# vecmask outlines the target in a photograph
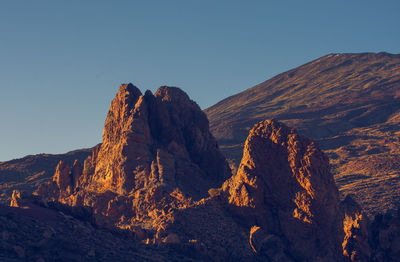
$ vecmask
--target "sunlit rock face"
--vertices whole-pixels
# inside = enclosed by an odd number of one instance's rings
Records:
[[[328,160],[312,140],[299,136],[295,130],[273,120],[268,120],[257,123],[250,132],[245,144],[242,160],[236,175],[224,184],[224,190],[229,192],[229,202],[232,206],[234,211],[247,220],[247,223],[256,225],[262,228],[266,235],[270,234],[278,237],[282,243],[286,243],[287,251],[300,260],[312,257],[335,259],[341,256],[340,239],[343,239],[342,215],[339,209],[339,195],[332,175],[329,171]]]
[[[359,205],[350,194],[341,202],[341,209],[344,214],[343,227],[345,235],[342,245],[343,249],[343,254],[348,260],[355,261],[369,261],[371,257],[371,248],[369,244],[368,235],[368,226],[370,222],[368,218]]]
[[[72,188],[83,187],[101,193],[108,191],[121,195],[128,195],[139,189],[156,185],[160,185],[171,190],[178,187],[182,192],[195,199],[204,197],[210,187],[219,187],[228,176],[229,170],[224,158],[219,151],[216,142],[208,129],[208,121],[205,115],[195,103],[180,89],[173,87],[160,87],[154,95],[149,90],[143,96],[139,89],[131,84],[123,84],[112,102],[105,123],[103,133],[103,142],[99,148],[95,148],[92,156],[86,161],[83,168],[85,177],[80,179],[77,173],[79,169],[74,168],[73,176],[64,164],[57,166],[57,175],[54,179],[62,192],[72,193],[73,189],[67,189],[70,184],[74,184]]]
[[[83,165],[76,162],[72,168],[60,161],[52,181],[38,189],[37,193],[46,199],[72,205],[93,207],[95,212],[118,220],[122,217],[134,217],[139,220],[144,216],[149,216],[148,211],[156,206],[161,199],[165,198],[169,199],[171,193],[173,199],[179,198],[185,202],[202,198],[208,196],[208,189],[220,187],[225,179],[230,175],[230,170],[214,139],[209,130],[207,117],[201,110],[198,105],[189,98],[185,92],[175,87],[160,87],[154,95],[148,90],[143,96],[140,90],[131,84],[123,84],[111,104],[104,126],[102,144],[94,148],[91,156],[86,159]]]
[[[116,97],[112,102],[105,124],[103,134],[103,142],[95,161],[95,173],[91,181],[92,186],[98,190],[109,190],[121,194],[128,194],[138,189],[159,183],[172,189],[178,187],[184,192],[197,199],[205,195],[210,187],[220,185],[230,172],[223,157],[219,151],[215,141],[208,129],[208,121],[205,115],[195,103],[180,89],[173,87],[160,87],[154,95],[148,90],[143,96],[138,89],[132,85],[122,85]]]

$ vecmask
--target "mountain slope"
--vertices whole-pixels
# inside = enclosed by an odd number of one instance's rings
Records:
[[[239,163],[244,142],[249,129],[261,119],[275,118],[299,130],[299,133],[317,140],[323,150],[328,154],[340,191],[345,194],[354,193],[357,199],[370,214],[396,207],[400,200],[400,93],[400,56],[386,53],[362,53],[360,54],[331,54],[276,76],[254,87],[228,98],[205,110],[210,122],[210,129],[217,139],[222,150],[227,157]]]

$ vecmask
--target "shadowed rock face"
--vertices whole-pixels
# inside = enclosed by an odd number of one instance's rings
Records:
[[[369,228],[369,239],[370,245],[372,249],[372,261],[398,261],[400,256],[400,209],[398,209],[397,212],[389,212],[384,214],[380,214],[376,215]]]
[[[250,132],[245,144],[242,160],[236,175],[224,184],[224,190],[229,192],[229,202],[234,208],[247,222],[261,227],[265,232],[279,237],[287,246],[289,252],[300,260],[314,256],[322,258],[337,258],[341,256],[340,240],[344,236],[341,234],[342,218],[339,208],[339,198],[337,189],[329,169],[328,160],[312,140],[299,136],[295,130],[273,120],[257,123]]]

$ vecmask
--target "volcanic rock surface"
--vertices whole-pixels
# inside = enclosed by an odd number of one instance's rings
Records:
[[[396,209],[400,202],[400,62],[400,56],[386,53],[361,53],[359,54],[330,54],[284,73],[278,75],[256,86],[228,98],[205,110],[210,121],[210,128],[226,157],[234,161],[236,166],[240,163],[245,140],[249,131],[254,124],[265,119],[274,118],[298,130],[300,134],[316,140],[330,159],[334,175],[340,191],[343,195],[352,194],[369,215],[391,209]]]

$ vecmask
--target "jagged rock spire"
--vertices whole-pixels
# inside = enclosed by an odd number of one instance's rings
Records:
[[[191,100],[185,92],[178,88],[164,86],[159,88],[154,95],[148,90],[143,96],[138,88],[131,84],[122,84],[111,104],[104,126],[102,144],[91,157],[90,168],[93,173],[84,175],[85,187],[95,192],[111,191],[118,194],[127,195],[141,189],[157,185],[171,191],[178,187],[182,192],[195,199],[206,196],[209,187],[219,187],[230,174],[229,168],[218,148],[215,140],[209,131],[209,124],[206,116],[197,104]],[[79,177],[75,173],[74,177]]]
[[[236,175],[224,184],[225,191],[229,192],[229,201],[246,220],[250,224],[254,224],[261,227],[270,234],[279,236],[282,242],[287,243],[288,251],[300,260],[314,256],[319,257],[340,257],[341,249],[339,244],[343,238],[342,229],[342,216],[339,210],[339,194],[332,175],[329,170],[329,164],[328,159],[312,140],[298,135],[297,131],[274,120],[266,120],[255,125],[250,132],[245,144],[242,160]]]

